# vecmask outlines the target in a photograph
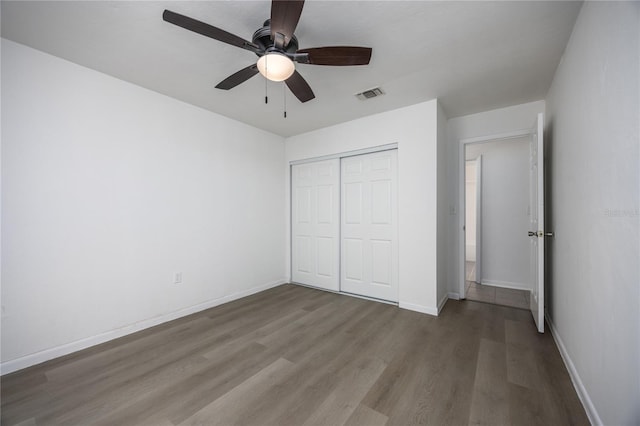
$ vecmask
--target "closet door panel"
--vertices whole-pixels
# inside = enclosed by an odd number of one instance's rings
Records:
[[[297,165],[291,167],[292,177],[292,281],[334,291],[339,290],[339,195],[340,163],[338,159]]]
[[[341,162],[342,173],[341,180],[342,191],[341,208],[341,268],[340,287],[341,291],[392,301],[398,301],[398,255],[397,232],[397,150],[392,150],[375,153],[343,158]]]

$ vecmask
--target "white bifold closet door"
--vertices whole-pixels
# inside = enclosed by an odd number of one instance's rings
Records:
[[[346,292],[394,302],[398,301],[398,259],[397,226],[398,222],[397,205],[397,149],[381,152],[342,158],[341,163],[341,265],[340,290]]]
[[[340,203],[339,199],[340,159],[331,160],[302,164],[292,166],[292,281],[334,291],[339,291],[339,221]]]

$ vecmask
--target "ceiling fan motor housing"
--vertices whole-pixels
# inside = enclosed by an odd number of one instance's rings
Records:
[[[283,53],[295,54],[299,48],[298,41],[295,35],[292,36],[288,45],[283,49],[278,49],[271,38],[270,19],[267,19],[261,28],[254,32],[252,40],[253,43],[260,47],[262,53],[255,53],[259,56],[263,56],[268,51],[272,52],[275,51]]]

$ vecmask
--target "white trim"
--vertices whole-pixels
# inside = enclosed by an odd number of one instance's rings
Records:
[[[501,281],[487,280],[483,279],[480,283],[484,285],[502,288],[520,290],[531,291],[530,287],[526,284],[511,282]]]
[[[403,302],[399,302],[398,306],[403,309],[409,310],[426,314],[434,316],[438,316],[438,311],[437,307],[429,307],[421,305],[411,303]]]
[[[453,292],[449,292],[448,294],[448,298],[454,300],[460,300],[460,296],[459,293]]]
[[[286,283],[286,280],[278,280],[216,299],[211,300],[195,305],[145,320],[113,330],[41,351],[8,361],[0,363],[0,374],[3,375],[57,358],[75,352],[100,344],[152,327],[164,323],[195,313],[254,294]]]
[[[547,312],[545,316],[547,322],[552,336],[558,348],[565,365],[569,373],[572,383],[588,417],[591,424],[597,426],[604,425],[580,377],[555,326]]]
[[[445,305],[448,300],[449,299],[448,294],[445,294],[438,304],[437,311],[438,316],[442,311]]]
[[[465,184],[465,146],[468,144],[475,144],[498,140],[505,140],[527,136],[532,134],[532,129],[524,129],[515,131],[491,135],[462,139],[459,140],[458,153],[458,226],[459,233],[458,240],[458,278],[459,282],[458,289],[461,300],[465,298],[465,249],[466,245],[464,228],[466,215]]]
[[[475,204],[476,214],[475,222],[476,229],[475,268],[475,282],[481,281],[483,272],[482,263],[482,187],[482,166],[483,156],[480,154],[476,160],[476,192],[475,196],[476,206]],[[466,217],[466,211],[465,213],[465,219]]]
[[[332,154],[316,157],[302,159],[298,160],[290,161],[289,165],[296,165],[328,160],[333,159],[348,157],[372,153],[390,150],[398,149],[398,143],[392,143],[388,144],[370,147],[352,151],[343,152]]]
[[[459,143],[464,144],[482,143],[490,141],[504,140],[508,139],[517,138],[530,135],[531,133],[531,129],[523,129],[519,130],[492,135],[476,137],[461,139]]]

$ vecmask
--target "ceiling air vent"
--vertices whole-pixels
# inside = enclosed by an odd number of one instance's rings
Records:
[[[379,96],[384,95],[384,92],[379,88],[372,88],[374,89],[367,90],[361,93],[359,93],[355,95],[358,99],[363,100],[365,100]]]

